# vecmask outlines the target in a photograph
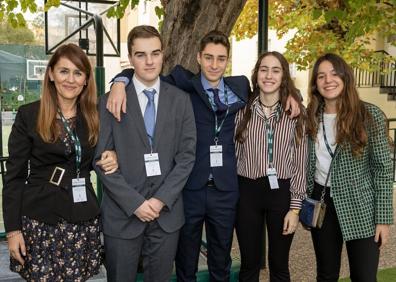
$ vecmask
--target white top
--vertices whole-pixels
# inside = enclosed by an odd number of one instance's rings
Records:
[[[145,115],[144,114],[148,100],[147,96],[143,93],[143,90],[151,90],[155,89],[156,92],[154,96],[155,112],[155,117],[157,117],[158,108],[158,104],[160,85],[160,80],[158,77],[154,85],[150,87],[148,87],[138,80],[134,74],[132,80],[136,91],[139,104],[143,116]]]
[[[331,160],[331,156],[326,146],[324,139],[322,122],[320,122],[317,134],[317,140],[315,143],[316,160],[315,181],[316,182],[321,185],[325,185],[326,178],[329,171]],[[335,152],[336,145],[336,129],[335,125],[336,121],[336,114],[327,114],[325,112],[323,116],[327,140],[332,152]],[[330,187],[331,181],[330,177],[326,185]]]

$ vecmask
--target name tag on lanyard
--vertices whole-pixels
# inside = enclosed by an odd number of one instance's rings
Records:
[[[225,91],[225,96],[227,107],[227,109],[223,119],[222,120],[220,124],[218,124],[218,117],[216,113],[215,114],[215,137],[214,141],[215,145],[210,146],[210,167],[222,167],[223,165],[223,154],[222,145],[218,145],[219,138],[218,137],[229,112],[227,91]]]
[[[268,147],[268,155],[269,167],[267,170],[267,174],[271,190],[272,189],[279,189],[279,185],[278,182],[276,169],[274,168],[272,164],[273,160],[273,154],[274,132],[274,128],[267,121],[266,128]],[[279,118],[277,115],[277,119]]]
[[[222,145],[214,145],[210,146],[210,166],[213,167],[222,167],[223,165],[222,149]]]
[[[158,153],[152,153],[150,154],[144,154],[144,156],[146,172],[147,177],[161,175],[161,171],[160,166]]]
[[[58,107],[58,113],[61,118],[64,127],[69,136],[74,143],[75,148],[76,160],[76,166],[77,178],[72,178],[72,186],[73,202],[76,203],[87,202],[87,198],[86,185],[85,178],[79,178],[82,152],[81,144],[79,139],[77,133],[71,129],[69,124],[62,113]]]
[[[72,184],[73,202],[75,203],[86,202],[87,200],[87,198],[85,178],[75,178],[73,179],[72,180]]]
[[[279,189],[279,185],[278,182],[276,169],[271,167],[267,169],[267,174],[269,181],[271,190],[272,189]]]

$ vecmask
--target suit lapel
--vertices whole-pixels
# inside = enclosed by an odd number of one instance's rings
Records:
[[[235,81],[236,77],[235,78],[229,77],[224,77],[224,82],[232,91],[235,95],[237,95],[246,105],[248,98],[248,93],[243,93],[246,92],[246,89],[242,89],[240,85]]]
[[[162,134],[165,127],[166,121],[169,116],[169,112],[173,105],[172,106],[172,101],[167,92],[169,91],[167,85],[161,81],[160,84],[160,91],[158,99],[158,103],[155,129],[154,136],[154,142],[153,147],[156,148],[156,144],[158,144]]]
[[[145,146],[150,147],[147,134],[141,109],[140,110],[139,102],[138,100],[136,91],[133,83],[130,83],[126,89],[127,95],[127,114],[131,119],[130,123],[131,122],[136,126],[138,133],[142,140],[143,144],[145,144]]]
[[[192,81],[193,86],[197,94],[203,101],[212,112],[213,110],[213,109],[208,98],[208,96],[203,87],[202,84],[200,77],[200,74],[193,76]]]

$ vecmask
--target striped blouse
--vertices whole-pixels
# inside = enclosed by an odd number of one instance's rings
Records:
[[[276,110],[269,116],[269,122],[274,129],[273,152],[273,164],[276,169],[278,178],[281,179],[290,179],[290,185],[291,199],[290,208],[297,209],[301,208],[301,201],[305,198],[306,186],[307,145],[307,139],[305,134],[298,145],[295,141],[295,134],[296,119],[290,119],[283,111],[278,122],[276,122]],[[251,118],[244,133],[245,140],[242,144],[236,140],[236,151],[238,175],[253,179],[256,179],[267,175],[268,163],[267,140],[265,128],[265,116],[258,98],[258,96],[251,106],[252,113]],[[245,108],[237,112],[236,121],[236,128],[240,123],[244,114],[247,109]]]

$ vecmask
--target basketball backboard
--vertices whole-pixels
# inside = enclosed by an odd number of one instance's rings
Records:
[[[83,0],[72,0],[68,1],[62,1],[59,7],[50,9],[45,14],[45,29],[46,37],[46,54],[52,54],[59,45],[63,43],[74,43],[85,49],[88,55],[96,56],[96,36],[94,26],[92,19],[92,15],[100,15],[103,22],[103,50],[104,56],[119,56],[120,50],[120,24],[119,19],[106,17],[106,12],[111,6],[116,5],[119,1]]]
[[[26,70],[27,76],[27,80],[43,80],[44,78],[45,73],[47,64],[49,62],[46,60],[29,60],[29,58],[26,62],[27,72]]]

